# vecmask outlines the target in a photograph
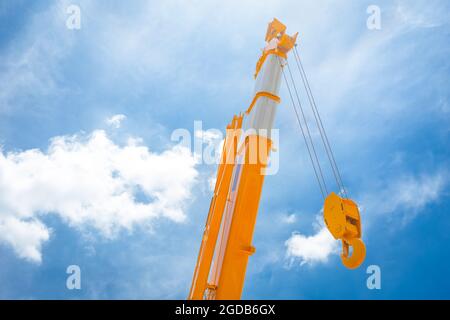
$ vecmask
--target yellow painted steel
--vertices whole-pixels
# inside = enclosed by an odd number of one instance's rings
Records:
[[[230,125],[228,125],[222,152],[221,161],[219,165],[215,187],[214,194],[212,198],[201,245],[190,291],[189,299],[198,300],[204,299],[204,295],[207,288],[207,281],[211,266],[218,235],[227,198],[236,155],[238,142],[240,138],[243,116],[235,116]]]
[[[332,192],[325,200],[324,207],[324,219],[327,227],[335,239],[341,239],[343,246],[343,250],[341,256],[342,263],[349,269],[354,269],[360,266],[365,259],[366,251],[365,245],[361,239],[362,234],[361,227],[361,220],[359,210],[357,204],[353,201],[349,199],[344,199]],[[353,249],[350,256],[350,248]]]
[[[285,53],[281,52],[276,49],[272,49],[264,51],[263,52],[258,61],[257,60],[256,69],[254,74],[254,78],[256,79],[262,67],[268,56],[273,54],[285,59],[287,58],[287,55]]]
[[[268,42],[277,37],[281,34],[284,34],[286,30],[286,26],[277,19],[275,18],[274,17],[273,21],[268,24],[268,28],[266,32],[265,41]]]
[[[270,139],[258,133],[244,136],[241,129],[244,115],[235,116],[227,128],[227,134],[225,139],[214,192],[211,202],[196,266],[188,299],[216,299],[225,300],[240,299],[243,289],[248,259],[257,250],[252,246],[252,241],[264,179],[264,171],[268,163],[273,143]],[[343,241],[342,263],[349,268],[356,268],[363,262],[365,255],[365,247],[361,239],[361,226],[358,208],[354,202],[331,193],[324,202],[324,216],[327,227],[335,238]],[[275,18],[269,25],[266,35],[267,46],[258,61],[255,76],[256,77],[264,64],[268,55],[273,54],[285,59],[295,44],[298,35],[289,36],[285,33],[286,27]],[[280,103],[279,97],[271,93],[262,91],[256,93],[245,115],[250,113],[258,98],[263,96]],[[354,251],[350,255],[350,247]]]
[[[264,178],[264,171],[267,165],[273,141],[263,135],[253,134],[241,138],[242,116],[234,118],[229,126],[233,132],[229,134],[228,129],[223,149],[222,160],[219,166],[214,194],[212,199],[189,295],[189,299],[240,299],[243,289],[248,259],[256,250],[252,244],[252,240]],[[274,18],[267,31],[266,38],[274,42],[271,48],[264,50],[257,64],[257,74],[264,64],[268,55],[275,54],[286,59],[288,51],[292,49],[295,43],[296,36],[290,37],[285,34],[286,27]],[[250,113],[257,99],[261,97],[266,97],[280,103],[280,98],[269,92],[257,92],[251,104],[247,110],[246,115]]]
[[[208,299],[229,300],[240,299],[243,289],[248,259],[256,250],[252,244],[252,240],[264,178],[264,169],[267,164],[272,143],[270,139],[256,135],[246,136],[242,146],[236,157],[242,161],[236,168],[233,183],[230,190],[228,201],[228,207],[230,214],[228,223],[224,224],[221,243],[224,249],[219,251],[209,282],[212,286],[208,291]]]
[[[282,58],[287,59],[287,53],[293,48],[296,43],[298,32],[292,36],[290,36],[285,33],[286,29],[285,25],[275,18],[268,26],[265,39],[268,44],[273,40],[277,41],[275,46],[263,50],[262,54],[257,63],[255,72],[254,77],[256,79],[267,57],[272,54],[276,55]]]
[[[249,107],[246,112],[246,115],[250,114],[250,113],[258,99],[258,98],[263,97],[269,98],[270,99],[278,103],[282,102],[281,101],[280,97],[277,96],[269,92],[262,91],[257,93],[256,93]]]

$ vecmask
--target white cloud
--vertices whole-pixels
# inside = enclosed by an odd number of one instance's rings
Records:
[[[419,210],[425,207],[429,203],[437,200],[443,188],[445,181],[444,175],[441,173],[435,173],[437,174],[426,175],[418,177],[405,177],[398,181],[392,186],[390,187],[393,197],[391,202],[385,210],[388,211],[392,211],[401,206],[407,209]]]
[[[120,127],[122,123],[126,118],[126,116],[122,114],[116,114],[106,119],[106,123],[110,126],[111,126],[117,129],[120,128]]]
[[[13,247],[19,256],[37,262],[41,262],[41,245],[49,239],[49,229],[38,219],[43,215],[52,213],[57,215],[68,224],[81,230],[87,227],[97,229],[105,238],[114,238],[119,230],[131,230],[137,225],[150,227],[153,219],[164,217],[176,222],[182,222],[186,217],[183,210],[191,196],[190,192],[198,174],[193,156],[189,150],[180,146],[175,146],[161,153],[154,153],[134,139],[123,146],[119,146],[109,139],[104,131],[98,129],[89,135],[61,136],[53,138],[46,153],[36,149],[20,152],[0,153],[0,242],[6,243]]]
[[[411,220],[430,203],[437,201],[440,197],[448,182],[448,176],[446,171],[439,171],[433,174],[425,174],[416,177],[411,175],[399,178],[376,192],[366,195],[361,202],[361,211],[364,230],[372,224],[377,216],[382,215],[400,213],[403,218],[403,222]],[[285,242],[286,250],[286,256],[292,260],[299,259],[301,265],[308,264],[323,263],[327,262],[330,255],[339,253],[339,242],[334,239],[326,227],[320,222],[320,227],[316,227],[317,232],[311,236],[306,236],[296,232]],[[290,221],[293,215],[285,215],[285,221]],[[321,221],[321,216],[318,216],[318,221]]]
[[[195,140],[194,147],[196,155],[198,161],[202,161],[206,164],[217,164],[220,160],[221,153],[223,148],[224,140],[223,135],[221,131],[217,129],[210,129],[208,130],[196,130],[194,134]]]
[[[289,215],[283,215],[282,218],[282,222],[286,223],[287,224],[292,224],[296,222],[297,221],[297,217],[296,214],[291,214]]]
[[[400,19],[401,22],[409,28],[431,28],[440,26],[447,22],[446,16],[440,13],[446,10],[445,4],[440,3],[436,3],[436,6],[430,6],[427,1],[417,1],[414,3],[409,2],[407,3],[398,3],[396,7],[396,17]]]
[[[74,41],[74,34],[69,33],[65,26],[66,13],[65,9],[68,5],[68,1],[61,1],[50,6],[45,10],[37,12],[29,18],[23,29],[18,31],[12,42],[2,53],[0,64],[1,71],[0,76],[0,85],[2,89],[0,93],[0,113],[8,113],[17,111],[19,107],[26,104],[28,97],[39,98],[46,97],[50,100],[54,100],[67,91],[65,87],[60,85],[59,81],[64,75],[60,68],[60,64],[73,47]],[[47,103],[40,107],[47,108]]]
[[[11,217],[4,218],[0,218],[0,243],[4,243],[12,246],[18,256],[27,260],[40,263],[42,259],[41,254],[41,247],[43,243],[49,239],[50,231],[47,227],[37,220],[26,221]]]
[[[442,195],[448,182],[448,176],[447,171],[440,171],[430,174],[423,174],[419,176],[410,175],[401,177],[391,183],[376,191],[368,194],[362,198],[361,205],[362,224],[365,233],[370,227],[380,215],[395,215],[403,218],[403,222],[407,222],[414,218],[418,213],[431,203],[437,201]],[[311,236],[306,236],[296,232],[285,242],[286,250],[286,256],[292,260],[300,259],[301,265],[308,264],[323,263],[327,262],[330,255],[339,253],[339,242],[334,239],[322,222],[322,215],[317,217],[319,223],[315,225],[316,233]],[[286,216],[288,219],[292,216]]]
[[[209,130],[199,130],[195,131],[195,137],[202,140],[205,143],[209,145],[215,145],[220,144],[223,140],[223,136],[222,132],[216,129],[211,129]]]
[[[210,191],[214,191],[217,179],[217,177],[216,173],[212,173],[214,174],[212,175],[208,178],[208,183],[209,189]]]
[[[293,260],[299,259],[301,265],[309,264],[324,263],[328,261],[330,255],[337,253],[338,247],[338,243],[331,235],[325,226],[322,226],[313,236],[306,236],[299,233],[293,233],[291,237],[284,243],[287,248],[287,257]]]
[[[415,217],[420,211],[424,209],[427,205],[436,201],[441,197],[445,188],[449,181],[447,171],[441,170],[436,172],[419,175],[406,175],[398,178],[387,184],[375,192],[372,192],[362,197],[361,206],[363,215],[370,219],[380,215],[386,215],[391,214],[403,217],[404,221],[408,221]]]

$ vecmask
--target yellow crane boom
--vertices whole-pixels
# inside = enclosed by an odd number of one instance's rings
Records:
[[[245,113],[234,116],[227,128],[213,196],[211,202],[189,295],[189,299],[216,299],[221,300],[240,299],[243,289],[248,259],[255,251],[252,240],[265,173],[273,144],[271,133],[277,107],[280,102],[279,91],[284,66],[287,62],[287,55],[294,48],[298,33],[290,37],[286,32],[286,26],[275,18],[268,26],[265,39],[266,45],[256,65],[254,98]],[[342,258],[345,265],[350,268],[358,266],[364,259],[365,247],[361,240],[360,218],[357,206],[350,200],[342,198],[333,193],[326,199],[324,210],[326,223],[335,238],[342,239],[344,247]],[[350,257],[349,246],[353,246],[353,253]]]

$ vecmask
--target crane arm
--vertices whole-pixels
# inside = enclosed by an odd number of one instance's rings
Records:
[[[240,299],[243,289],[248,259],[257,250],[252,246],[252,241],[265,174],[273,146],[272,129],[278,104],[280,103],[279,92],[283,68],[287,63],[287,55],[294,48],[298,33],[290,37],[286,32],[286,26],[275,18],[268,26],[265,39],[266,45],[256,65],[254,96],[245,113],[235,116],[227,128],[213,196],[211,202],[192,282],[189,298],[194,300],[209,299],[227,300]],[[342,240],[343,245],[342,262],[349,268],[355,268],[361,264],[365,255],[365,248],[361,239],[361,226],[358,208],[354,202],[332,193],[325,199],[324,216],[327,227],[335,238]],[[350,247],[353,247],[353,252],[350,256]]]
[[[255,74],[256,83],[254,96],[250,105],[244,114],[234,117],[232,122],[227,128],[227,133],[218,170],[214,194],[212,198],[189,296],[190,299],[240,299],[243,287],[248,259],[255,251],[252,240],[264,178],[264,170],[267,166],[272,146],[271,131],[277,106],[280,101],[278,94],[280,85],[281,71],[280,60],[285,61],[287,54],[294,46],[297,34],[292,37],[285,34],[286,27],[275,18],[269,25],[266,35],[267,45],[257,63]]]

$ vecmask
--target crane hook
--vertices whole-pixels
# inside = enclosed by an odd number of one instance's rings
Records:
[[[353,238],[349,240],[342,240],[343,250],[341,256],[341,260],[344,266],[350,269],[356,269],[361,265],[365,258],[366,253],[366,249],[364,243],[361,239],[357,238]],[[349,256],[350,247],[352,247],[352,252],[351,256]]]
[[[341,239],[343,247],[342,250],[341,259],[344,266],[350,269],[354,269],[360,266],[364,261],[366,253],[366,249],[364,243],[361,239],[361,222],[359,210],[355,202],[349,199],[343,199],[333,192],[325,199],[324,208],[324,218],[326,226],[335,239]]]

